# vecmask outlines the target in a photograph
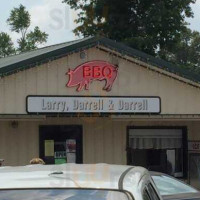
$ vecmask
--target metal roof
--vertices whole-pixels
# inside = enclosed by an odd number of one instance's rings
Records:
[[[45,62],[52,58],[54,58],[56,56],[60,56],[67,53],[71,46],[72,47],[76,48],[80,45],[76,45],[82,42],[86,41],[90,38],[85,38],[83,39],[77,40],[64,43],[55,45],[49,46],[26,52],[15,55],[10,56],[3,58],[0,59],[0,75],[4,76],[4,74],[8,73],[15,73],[16,71],[26,67],[28,68],[34,66],[36,66],[38,62]]]
[[[48,62],[51,60],[59,58],[71,53],[99,45],[103,46],[111,50],[119,52],[122,56],[126,55],[137,59],[158,68],[174,74],[187,79],[194,82],[200,83],[200,75],[193,72],[183,67],[177,66],[158,58],[156,58],[143,52],[137,50],[129,47],[121,43],[102,37],[90,37],[82,39],[73,41],[47,47],[15,55],[0,59],[0,76],[5,76],[19,71],[28,68],[36,66],[39,64]]]
[[[25,60],[38,56],[60,49],[64,48],[82,41],[87,40],[85,39],[80,39],[82,40],[77,40],[64,43],[55,45],[49,46],[42,48],[21,53],[17,55],[13,55],[0,59],[0,68],[14,64],[19,62]]]

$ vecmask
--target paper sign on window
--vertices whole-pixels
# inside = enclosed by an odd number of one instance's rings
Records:
[[[45,157],[54,156],[54,140],[45,140]]]
[[[66,147],[67,159],[67,163],[76,163],[76,140],[74,139],[68,139],[70,140],[66,140]]]

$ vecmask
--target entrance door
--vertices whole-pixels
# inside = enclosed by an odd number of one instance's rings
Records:
[[[74,163],[81,163],[83,162],[82,157],[82,126],[73,126],[69,125],[71,126],[40,126],[39,131],[40,137],[39,135],[40,143],[40,157],[44,160],[46,164],[53,164]]]

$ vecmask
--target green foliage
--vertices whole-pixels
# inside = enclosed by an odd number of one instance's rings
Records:
[[[38,46],[42,44],[47,42],[48,34],[45,34],[47,33],[41,31],[38,26],[35,27],[33,31],[27,32],[30,27],[31,22],[31,18],[29,13],[23,5],[21,5],[17,8],[14,8],[11,12],[9,17],[7,20],[8,25],[9,25],[12,32],[15,32],[20,34],[20,38],[17,40],[18,46],[15,50],[13,44],[9,35],[5,33],[0,33],[0,56],[4,57],[6,56],[17,52],[18,53],[38,48]]]
[[[1,32],[0,33],[0,58],[3,57],[7,56],[11,54],[15,53],[15,51],[12,41],[10,37],[7,33]]]
[[[72,8],[79,11],[78,18],[76,21],[79,25],[74,31],[76,35],[90,36],[100,34],[115,40],[127,43],[131,46],[156,56],[157,49],[172,49],[175,42],[179,41],[181,33],[185,27],[185,17],[192,17],[193,15],[190,5],[196,1],[194,0],[186,0],[182,1],[178,0],[159,0],[161,1],[153,0],[109,0],[64,0],[63,2],[67,3]]]
[[[181,66],[183,66],[191,70],[195,71],[199,73],[200,71],[200,33],[196,31],[192,31],[188,28],[184,30],[181,35],[180,42],[175,44],[174,48],[169,52],[165,53],[165,55],[171,55],[166,59],[168,60],[171,62],[172,62]]]
[[[34,30],[27,34],[27,40],[30,45],[33,49],[36,48],[37,48],[37,46],[46,42],[47,42],[48,34],[44,33],[46,32],[41,32],[41,31],[37,25]]]
[[[23,38],[25,38],[26,32],[30,25],[30,15],[28,11],[26,11],[26,8],[22,5],[20,5],[19,8],[15,8],[11,11],[10,16],[7,20],[7,22],[10,26],[11,27],[11,31],[19,33],[21,33]]]
[[[19,46],[19,51],[24,52],[22,51],[27,51],[35,49],[37,49],[38,46],[42,44],[47,42],[48,34],[45,34],[47,33],[41,31],[37,25],[34,30],[34,31],[29,32],[26,36],[25,40],[18,40]]]
[[[70,0],[63,0],[63,2],[71,6],[71,8],[78,11],[78,18],[76,22],[79,26],[73,31],[77,35],[89,36],[98,35],[102,35],[118,41],[123,42],[134,48],[141,50],[150,54],[164,58],[169,60],[173,57],[178,59],[178,55],[175,56],[173,51],[182,41],[185,30],[187,25],[185,21],[185,17],[193,17],[193,13],[190,6],[197,1],[195,0],[186,0],[182,1],[178,0],[122,0]]]

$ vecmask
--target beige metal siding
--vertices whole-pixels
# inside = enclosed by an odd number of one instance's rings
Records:
[[[34,68],[19,72],[13,75],[8,76],[0,80],[0,114],[26,114],[25,105],[25,99],[27,95],[97,95],[142,96],[160,96],[162,101],[162,114],[200,114],[200,90],[185,83],[149,70],[143,67],[117,57],[103,51],[93,48],[86,51],[87,57],[81,61],[79,53],[75,53],[63,58],[38,66]],[[111,92],[106,92],[102,90],[104,83],[103,81],[94,81],[90,86],[90,90],[77,93],[76,88],[67,88],[66,84],[68,80],[66,73],[69,69],[73,69],[80,64],[90,60],[103,60],[113,62],[114,59],[119,65],[119,74],[114,84]]]
[[[100,163],[104,162],[109,163],[113,163],[126,164],[125,145],[126,129],[117,122],[113,123],[110,119],[104,118],[71,118],[65,118],[61,119],[50,119],[46,121],[42,122],[24,122],[20,121],[17,128],[11,128],[11,122],[0,122],[0,157],[5,158],[6,160],[6,165],[24,165],[28,164],[31,158],[39,156],[39,125],[68,125],[75,124],[83,126],[83,153],[84,163]]]
[[[83,157],[84,163],[102,163],[102,162],[114,164],[126,164],[126,144],[127,126],[186,126],[188,129],[188,140],[200,140],[200,133],[199,135],[200,126],[199,122],[171,122],[173,121],[165,122],[160,121],[156,122],[148,122],[114,121],[108,118],[54,118],[41,121],[37,121],[33,122],[27,121],[19,121],[19,124],[17,128],[11,128],[11,122],[6,121],[4,122],[0,122],[0,158],[6,158],[6,165],[24,165],[28,164],[30,159],[39,156],[39,125],[83,125]]]

